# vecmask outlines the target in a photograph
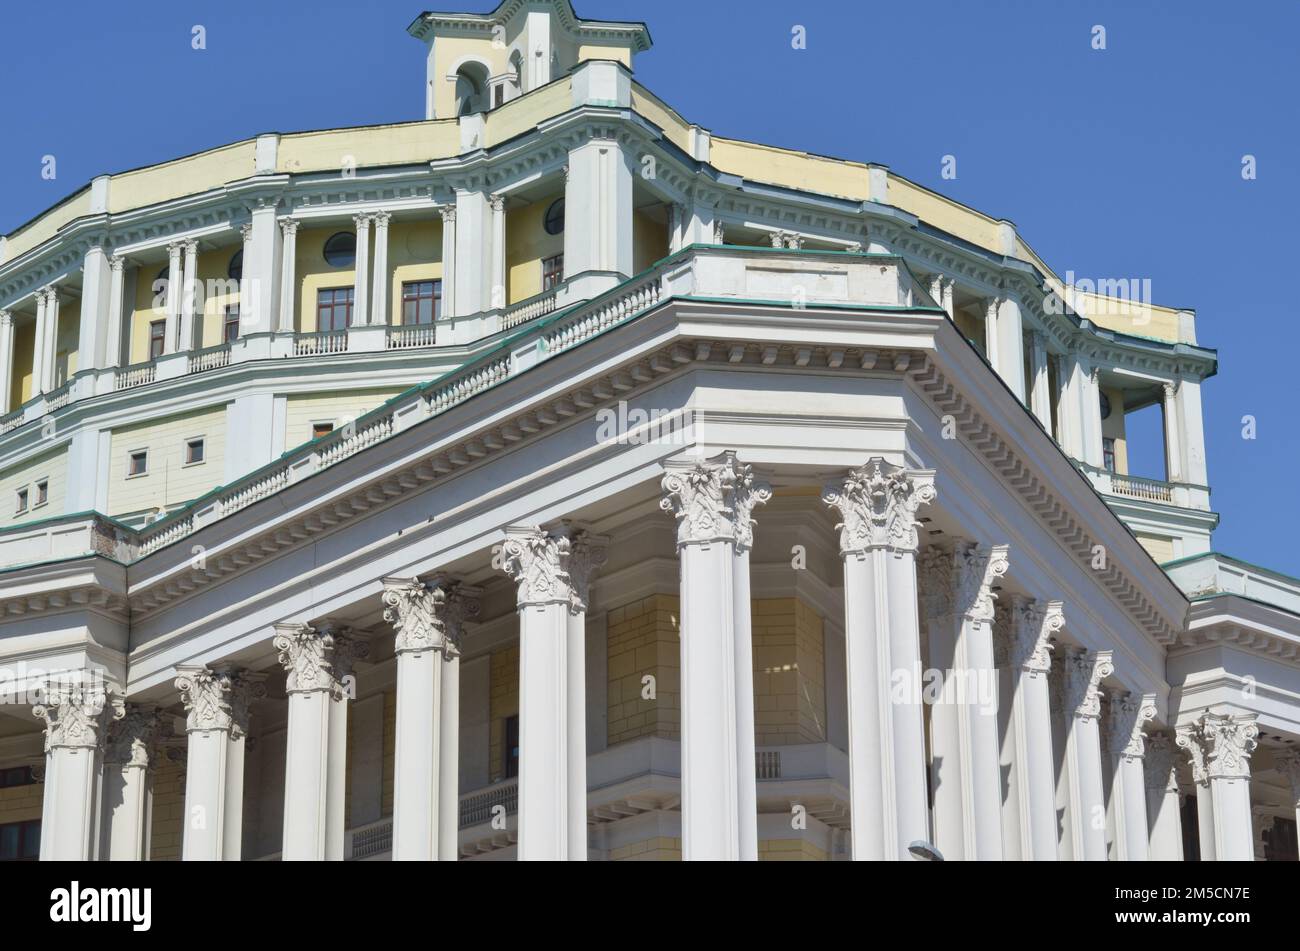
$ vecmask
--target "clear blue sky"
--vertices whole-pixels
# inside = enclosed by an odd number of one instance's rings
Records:
[[[575,0],[582,17],[647,20],[657,46],[637,60],[637,77],[690,119],[721,134],[888,165],[897,172],[998,217],[1008,218],[1057,272],[1100,278],[1150,278],[1155,302],[1197,309],[1200,342],[1219,351],[1222,371],[1204,387],[1212,500],[1224,518],[1215,538],[1218,550],[1300,577],[1300,508],[1293,495],[1300,459],[1294,398],[1300,331],[1295,307],[1300,199],[1299,57],[1300,3],[1190,0],[894,0],[890,3],[756,0],[740,3],[663,0]],[[404,29],[421,10],[420,0],[133,0],[129,3],[11,1],[0,8],[6,58],[5,147],[0,150],[0,231],[8,232],[99,174],[145,165],[261,133],[423,118],[423,51]],[[1136,470],[1158,473],[1157,418],[1148,413],[1136,427]],[[438,8],[489,11],[491,0],[444,0]],[[1246,153],[1257,157],[1258,179],[1244,182],[1240,164]],[[191,26],[207,27],[207,51],[191,50]],[[793,50],[789,39],[796,23],[807,28],[807,50]],[[957,157],[957,180],[940,179],[941,158]],[[56,156],[58,180],[41,180],[41,159]],[[1242,440],[1242,416],[1257,418],[1258,439]],[[1091,28],[1105,26],[1107,50],[1091,49]]]

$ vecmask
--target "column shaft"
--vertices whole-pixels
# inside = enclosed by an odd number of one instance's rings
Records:
[[[372,295],[372,309],[370,323],[376,326],[386,326],[390,323],[389,306],[389,275],[388,260],[389,228],[390,214],[381,211],[373,216],[375,235],[374,266],[374,277]]]
[[[282,232],[282,259],[280,309],[278,331],[285,334],[294,333],[297,314],[296,242],[299,223],[295,218],[285,218],[280,221]]]
[[[446,652],[438,671],[441,681],[439,690],[438,791],[437,814],[438,818],[437,859],[444,861],[456,861],[459,857],[459,691],[460,658],[457,652]]]
[[[106,337],[104,367],[112,369],[119,366],[122,361],[123,325],[125,304],[124,295],[124,277],[125,261],[122,257],[114,255],[109,261],[110,271],[110,283],[107,320],[108,324]]]
[[[203,341],[194,339],[196,309],[197,255],[197,242],[187,240],[184,244],[184,255],[179,338],[179,350],[188,351],[195,349],[196,342],[200,348]]]
[[[354,216],[356,235],[354,294],[352,326],[365,326],[369,318],[370,243],[370,228],[372,216],[364,214]]]
[[[11,408],[11,398],[14,358],[14,326],[12,312],[0,310],[0,415],[7,414]]]
[[[181,315],[181,305],[183,286],[182,256],[183,242],[174,242],[168,245],[169,262],[168,269],[166,297],[166,309],[163,351],[164,355],[176,352],[178,346]]]

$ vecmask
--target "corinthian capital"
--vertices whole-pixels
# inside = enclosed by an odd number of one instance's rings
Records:
[[[249,708],[251,701],[265,696],[264,675],[226,669],[216,670],[205,667],[178,667],[175,685],[181,693],[187,716],[186,732],[230,731],[235,738],[246,734],[248,728]]]
[[[1127,760],[1140,759],[1145,755],[1145,745],[1143,732],[1146,723],[1156,716],[1155,696],[1137,696],[1129,692],[1112,692],[1109,697],[1105,739],[1106,750]]]
[[[931,546],[922,554],[918,570],[922,603],[926,617],[937,618],[961,615],[974,623],[989,624],[994,620],[996,595],[992,587],[1009,570],[1009,550],[1004,544],[983,549],[972,541],[957,539],[950,550]]]
[[[341,677],[335,663],[336,638],[332,630],[318,630],[307,624],[276,624],[273,645],[278,652],[278,660],[287,672],[286,692],[290,694],[326,691],[333,693],[337,691]]]
[[[915,552],[918,547],[917,512],[920,506],[932,502],[936,496],[932,475],[928,473],[911,474],[877,456],[843,478],[826,484],[822,496],[823,501],[838,511],[841,520],[836,527],[840,532],[841,554],[846,555],[884,548],[897,552]]]
[[[1192,762],[1194,780],[1198,782],[1221,778],[1250,778],[1250,757],[1257,745],[1259,732],[1254,714],[1224,715],[1206,712],[1198,722],[1177,728],[1177,745],[1188,752]]]
[[[419,579],[384,579],[384,617],[396,630],[395,653],[418,653],[428,650],[442,651],[445,661],[459,655],[464,624],[477,618],[480,610],[480,589],[460,582],[447,576],[437,576],[427,584]]]
[[[1144,760],[1144,767],[1147,789],[1169,792],[1178,792],[1178,786],[1176,769],[1178,757],[1177,748],[1173,738],[1168,733],[1156,733],[1146,738],[1146,750]]]
[[[150,768],[153,764],[158,736],[160,732],[162,720],[161,712],[154,705],[126,704],[123,717],[110,724],[104,757],[105,763],[127,767]]]
[[[661,509],[674,515],[678,523],[678,546],[715,542],[732,541],[739,551],[752,547],[754,520],[751,515],[755,507],[770,500],[773,491],[768,483],[755,477],[751,466],[740,463],[734,452],[727,451],[711,459],[697,462],[668,462],[662,484],[665,496],[660,503]]]
[[[1080,719],[1098,719],[1101,711],[1101,682],[1114,672],[1111,651],[1090,652],[1079,648],[1070,648],[1065,651],[1063,662],[1064,670],[1064,709],[1068,714]]]
[[[1035,599],[1017,595],[1011,598],[1010,613],[1009,666],[1016,667],[1029,674],[1047,674],[1051,668],[1052,637],[1064,627],[1063,603],[1059,601],[1052,601],[1045,604]]]
[[[1296,808],[1300,810],[1300,751],[1293,750],[1275,755],[1274,762],[1275,769],[1290,785],[1293,803]]]
[[[66,681],[56,679],[41,688],[38,702],[32,706],[32,714],[45,722],[45,752],[57,749],[97,749],[104,740],[109,723],[124,716],[125,710],[122,698],[111,693],[102,681],[78,678]]]

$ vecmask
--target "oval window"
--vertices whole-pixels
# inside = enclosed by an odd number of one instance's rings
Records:
[[[356,259],[356,237],[354,233],[348,232],[341,232],[332,236],[324,243],[324,257],[327,263],[334,267],[340,268],[354,266]]]
[[[546,211],[544,222],[545,232],[551,235],[557,235],[563,232],[565,227],[565,198],[560,198],[553,202]]]

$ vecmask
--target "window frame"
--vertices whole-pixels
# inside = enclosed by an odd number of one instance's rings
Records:
[[[166,354],[166,319],[151,321],[149,325],[149,360],[155,360]],[[155,354],[155,344],[159,345],[158,350]]]
[[[316,327],[318,332],[326,332],[330,333],[345,332],[352,324],[355,307],[355,285],[321,288],[317,289],[316,310]],[[323,326],[322,315],[323,310],[329,310],[332,318],[335,311],[345,306],[345,319],[342,327],[332,326],[327,328]],[[325,294],[335,295],[340,292],[347,292],[347,297],[343,305],[333,300],[327,305],[322,305],[321,296]]]
[[[15,488],[15,505],[14,516],[16,517],[27,513],[31,510],[30,505],[30,484],[25,484]]]
[[[558,236],[563,234],[567,223],[565,197],[561,196],[550,203],[543,215],[543,229],[546,234],[552,236]],[[551,227],[552,219],[552,213],[560,205],[559,225],[555,231]]]
[[[310,422],[312,436],[311,437],[312,441],[325,438],[338,429],[337,420],[322,420],[314,420]],[[323,427],[328,427],[328,429],[318,434],[317,430]]]
[[[322,258],[329,267],[339,270],[344,270],[351,268],[355,270],[356,266],[358,240],[355,232],[341,231],[329,236],[322,245]],[[330,244],[340,238],[351,238],[353,242],[352,259],[348,263],[337,264],[330,260]]]
[[[35,491],[35,497],[31,504],[32,510],[45,506],[49,503],[49,477],[47,476],[37,480],[32,484]]]
[[[149,449],[146,447],[127,450],[126,455],[126,473],[125,478],[129,480],[143,477],[149,475]],[[143,469],[138,472],[132,472],[133,462],[136,456],[142,456],[144,465]]]
[[[239,330],[242,317],[241,305],[238,303],[225,305],[223,313],[222,338],[222,343],[231,343],[239,338]],[[233,337],[231,333],[232,325],[234,329]]]
[[[542,271],[541,287],[543,292],[550,291],[564,282],[564,254],[561,253],[542,259],[541,263]]]
[[[0,857],[0,862],[39,861],[39,849],[42,820],[38,818],[6,823],[0,823],[0,839],[3,835],[3,830],[18,827],[18,843],[17,854],[11,858]]]
[[[443,282],[441,278],[401,282],[401,326],[430,326],[442,318]],[[418,320],[420,301],[431,300],[431,320],[427,322]],[[408,292],[408,288],[419,288],[425,285],[430,285],[430,294],[426,296],[419,293],[412,297]],[[407,321],[407,303],[415,304],[417,320]]]
[[[182,468],[204,465],[207,461],[206,454],[206,433],[187,437],[183,441],[183,459]],[[196,460],[190,458],[190,449],[196,442],[199,447],[200,458]]]

